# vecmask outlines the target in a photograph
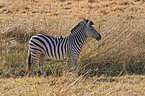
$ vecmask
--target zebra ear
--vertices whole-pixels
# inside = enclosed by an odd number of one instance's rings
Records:
[[[95,24],[91,21],[88,21],[87,24],[89,26],[93,25]]]
[[[89,20],[84,18],[83,18],[82,22],[86,23],[87,24]]]

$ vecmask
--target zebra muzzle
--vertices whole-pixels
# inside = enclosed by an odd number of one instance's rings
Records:
[[[97,41],[101,40],[101,35],[99,33],[98,36],[96,39]]]

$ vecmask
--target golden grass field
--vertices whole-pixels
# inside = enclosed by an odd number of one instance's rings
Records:
[[[77,78],[72,76],[68,76],[54,77],[50,76],[47,78],[40,77],[30,78],[15,78],[1,79],[0,84],[0,95],[3,96],[33,96],[31,95],[36,96],[144,96],[145,94],[145,76],[141,75],[130,75],[132,76],[125,75],[127,76],[119,77],[114,77],[110,78],[102,77],[104,76],[98,77],[84,78],[81,76]]]
[[[32,95],[59,96],[65,96],[69,95],[80,96],[84,95],[87,96],[114,96],[118,95],[133,96],[141,96],[145,95],[145,27],[145,4],[144,0],[1,0],[0,3],[0,71],[0,96],[19,95]],[[50,35],[56,37],[64,37],[70,35],[70,30],[80,22],[84,18],[94,21],[94,26],[98,32],[102,35],[102,39],[99,42],[93,39],[89,38],[84,46],[78,59],[78,63],[79,77],[74,77],[73,74],[69,76],[63,76],[66,61],[53,61],[46,59],[44,66],[44,68],[47,73],[48,77],[46,78],[41,77],[40,72],[38,68],[38,64],[36,64],[34,69],[35,77],[33,78],[26,78],[27,72],[27,61],[28,42],[31,36],[42,33]]]

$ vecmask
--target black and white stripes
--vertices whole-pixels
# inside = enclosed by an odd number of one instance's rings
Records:
[[[62,38],[57,38],[50,36],[42,34],[37,34],[39,35],[34,36],[30,39],[29,46],[30,52],[31,50],[32,57],[34,60],[36,56],[37,57],[41,54],[45,55],[46,56],[51,59],[55,59],[59,60],[57,59],[62,59],[66,57],[67,49],[68,49],[67,40],[69,38],[65,37],[65,38],[60,37]]]
[[[87,37],[91,37],[97,39],[99,41],[101,39],[101,35],[97,32],[93,26],[90,26],[94,24],[93,23],[92,21],[88,20],[85,19],[85,20],[81,22],[77,25],[71,30],[71,34],[68,36],[64,38],[60,37],[61,38],[56,38],[48,35],[40,34],[33,36],[32,37],[29,42],[29,46],[28,61],[28,77],[31,70],[31,75],[33,75],[33,67],[37,60],[38,58],[39,60],[39,68],[41,72],[45,77],[46,75],[46,74],[43,69],[44,56],[46,56],[50,59],[54,59],[58,60],[61,59],[68,58],[68,63],[66,67],[66,73],[67,71],[68,66],[69,68],[70,62],[74,65],[75,65],[75,71],[77,71],[77,58],[81,51],[82,47],[86,41]]]

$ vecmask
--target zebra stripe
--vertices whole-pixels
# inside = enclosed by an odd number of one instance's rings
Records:
[[[70,52],[69,55],[74,54],[80,54],[81,48],[84,43],[86,39],[85,39],[86,37],[83,31],[84,31],[84,30],[86,26],[82,21],[81,23],[80,23],[75,27],[71,30],[72,35],[71,33],[68,37],[62,38],[63,37],[57,38],[47,35],[43,34],[39,34],[34,36],[30,39],[29,46],[29,47],[32,52],[32,57],[36,57],[35,58],[41,54],[39,53],[42,53],[48,57],[48,58],[53,59],[63,59],[67,57],[68,53],[67,52],[69,48]],[[37,51],[39,52],[36,52]]]
[[[29,46],[29,47],[31,51],[33,56],[34,54],[35,58],[37,54],[41,52],[45,55],[49,57],[51,59],[62,59],[66,57],[67,47],[67,38],[57,38],[50,36],[42,34],[37,34],[39,35],[34,36],[30,39]]]
[[[92,21],[86,20],[82,22],[81,22],[71,30],[71,34],[68,36],[64,38],[60,37],[60,38],[53,37],[48,35],[40,34],[33,36],[32,37],[29,42],[29,47],[28,64],[28,77],[30,72],[30,67],[32,72],[31,74],[33,75],[34,74],[33,70],[34,62],[35,64],[39,56],[39,68],[41,72],[45,77],[46,75],[46,74],[43,69],[43,65],[44,55],[48,57],[50,59],[63,59],[67,57],[68,57],[68,63],[66,67],[67,67],[68,69],[69,65],[71,59],[72,64],[75,65],[75,69],[77,72],[77,56],[80,54],[82,47],[86,41],[87,37],[91,37],[96,39],[99,40],[101,39],[101,35],[96,31],[94,27],[90,26],[94,23]],[[67,73],[67,68],[66,71]],[[31,59],[32,57],[32,61]]]

